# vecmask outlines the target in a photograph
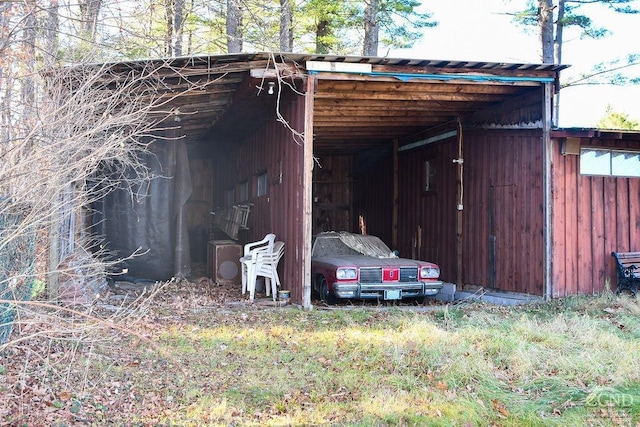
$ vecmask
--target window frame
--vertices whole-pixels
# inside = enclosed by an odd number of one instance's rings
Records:
[[[422,174],[423,174],[422,192],[425,194],[432,194],[436,192],[437,188],[437,170],[436,157],[428,157],[423,160]]]
[[[250,196],[249,191],[249,181],[250,180],[246,179],[245,180],[240,182],[238,185],[239,192],[238,202],[245,202],[249,201]]]
[[[589,176],[598,176],[622,178],[640,178],[640,166],[635,174],[626,174],[615,170],[616,166],[614,159],[615,155],[625,154],[623,155],[632,154],[638,159],[637,163],[640,164],[640,150],[622,148],[595,146],[585,146],[580,148],[580,158],[579,171],[580,175]],[[585,164],[587,160],[585,154],[589,151],[601,152],[608,156],[607,161],[608,165],[607,166],[608,171],[605,174],[604,170],[598,170],[594,167]],[[593,169],[589,171],[590,166]]]
[[[256,175],[256,197],[261,197],[268,196],[268,175],[266,170]]]
[[[235,201],[235,190],[232,186],[226,190],[225,199],[225,206],[230,207],[234,205]]]

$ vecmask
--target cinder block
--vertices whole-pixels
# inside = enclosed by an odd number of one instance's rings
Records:
[[[455,300],[456,290],[456,285],[451,283],[445,283],[440,291],[434,298],[439,301],[449,302],[453,302]]]

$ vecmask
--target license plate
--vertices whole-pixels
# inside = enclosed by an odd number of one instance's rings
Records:
[[[397,300],[401,299],[401,291],[399,290],[385,290],[384,293],[384,299],[387,300]]]

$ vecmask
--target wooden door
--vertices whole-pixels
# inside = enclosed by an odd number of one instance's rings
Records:
[[[489,190],[489,273],[490,277],[489,284],[491,288],[507,291],[516,291],[519,273],[521,269],[517,264],[520,239],[516,215],[518,203],[517,185],[513,184],[492,186]]]

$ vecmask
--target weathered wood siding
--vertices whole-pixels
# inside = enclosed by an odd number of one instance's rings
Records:
[[[440,266],[442,280],[455,282],[456,272],[455,244],[456,240],[456,166],[452,161],[457,155],[457,138],[453,138],[398,153],[398,249],[401,256],[411,258],[435,262]],[[424,191],[425,179],[425,161],[434,159],[436,168],[434,191]]]
[[[607,285],[616,290],[617,282],[615,267],[615,261],[611,255],[612,251],[640,251],[640,178],[609,177],[580,175],[580,155],[561,155],[562,139],[557,137],[554,142],[553,177],[553,271],[552,297],[561,297],[574,294],[591,294],[603,291]],[[623,141],[612,139],[581,138],[581,146],[640,149],[640,141]]]
[[[365,169],[354,171],[354,232],[360,233],[360,216],[363,225],[366,229],[367,234],[378,236],[390,247],[392,247],[392,222],[393,200],[393,164],[391,156],[379,160]]]
[[[543,294],[543,217],[542,186],[542,144],[540,131],[524,130],[488,130],[484,131],[463,131],[463,153],[464,163],[462,263],[464,284],[539,295]],[[441,269],[441,277],[447,282],[457,282],[456,262],[457,165],[452,161],[458,157],[458,139],[454,137],[398,153],[398,249],[401,256],[437,262]],[[393,168],[392,158],[383,159],[363,173],[356,175],[354,216],[364,213],[368,232],[382,237],[387,243],[391,243],[392,223]],[[424,191],[425,177],[425,163],[432,159],[436,165],[435,190]]]
[[[492,130],[488,131],[464,132],[464,260],[464,283],[502,290],[520,292],[538,295],[543,295],[543,222],[542,149],[541,131]]]
[[[313,211],[312,215],[313,225],[313,234],[325,231],[353,231],[352,209],[353,205],[353,182],[352,178],[353,156],[349,155],[328,155],[319,157],[314,165],[313,174]]]
[[[215,163],[216,204],[224,206],[226,191],[230,188],[237,188],[240,183],[246,180],[249,184],[249,201],[252,205],[248,223],[249,230],[241,235],[241,244],[262,239],[268,233],[276,233],[276,240],[285,241],[285,254],[279,266],[282,289],[290,289],[292,302],[302,303],[303,275],[302,248],[299,243],[303,241],[302,235],[303,207],[302,193],[303,171],[303,146],[300,138],[295,138],[292,132],[280,123],[271,119],[257,132],[245,141],[239,141],[236,149]],[[304,127],[304,96],[296,96],[289,104],[281,105],[280,112],[292,128],[301,131]],[[267,172],[267,196],[256,197],[258,175]],[[245,202],[236,199],[236,204]]]

